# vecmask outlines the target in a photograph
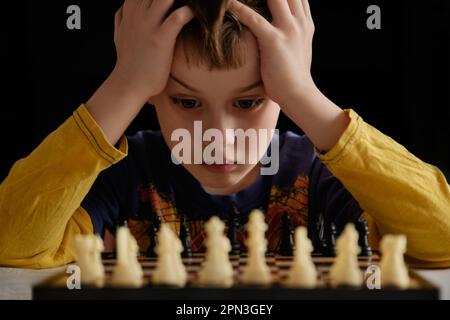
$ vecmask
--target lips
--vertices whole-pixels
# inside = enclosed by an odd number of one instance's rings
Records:
[[[208,169],[215,172],[230,172],[237,168],[237,164],[235,163],[216,164],[206,164],[205,162],[204,166]]]

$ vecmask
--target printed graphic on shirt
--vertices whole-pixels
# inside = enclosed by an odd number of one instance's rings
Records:
[[[282,217],[285,213],[289,214],[293,229],[298,226],[306,226],[308,217],[308,192],[310,180],[308,176],[299,175],[293,185],[282,187],[274,185],[271,188],[270,197],[266,211],[266,221],[268,228],[266,235],[268,242],[268,251],[276,251],[280,244],[282,233]],[[168,194],[160,191],[152,184],[141,185],[138,190],[143,208],[147,208],[157,214],[162,223],[167,223],[173,230],[177,234],[179,234],[180,224],[180,219],[176,207]],[[149,233],[151,226],[150,218],[151,212],[141,212],[140,216],[136,219],[129,219],[128,224],[132,234],[136,237],[141,252],[146,252],[150,244],[150,238]],[[191,248],[193,252],[200,252],[205,250],[203,243],[206,236],[203,226],[206,221],[202,220],[192,220],[187,217],[186,223],[190,231],[191,243]],[[241,226],[237,233],[242,246],[245,247],[245,226]]]

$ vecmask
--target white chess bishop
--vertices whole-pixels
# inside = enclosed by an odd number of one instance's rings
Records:
[[[137,244],[136,240],[127,227],[118,227],[116,234],[116,241],[117,261],[114,267],[111,282],[112,286],[123,287],[139,287],[143,285],[143,271],[138,259],[139,248]]]
[[[234,273],[232,265],[229,259],[229,253],[231,250],[231,245],[229,239],[224,235],[225,224],[217,217],[212,217],[205,225],[207,236],[205,243],[207,249],[204,262],[198,276],[198,284],[203,286],[218,287],[231,287],[233,284],[233,279]]]
[[[358,255],[360,251],[358,244],[358,234],[353,224],[350,223],[346,225],[342,234],[336,242],[336,246],[337,256],[333,264],[330,269],[330,284],[335,287],[340,286],[344,286],[357,287],[362,285],[363,279],[363,275],[358,263]]]
[[[167,224],[162,224],[158,233],[158,243],[155,250],[158,257],[156,267],[152,275],[152,282],[156,285],[166,285],[182,287],[186,284],[187,278],[187,272],[182,260],[181,255],[183,248],[181,241],[179,239]]]
[[[267,241],[265,237],[265,232],[267,229],[264,219],[264,215],[259,209],[254,209],[249,216],[249,221],[247,225],[248,238],[246,240],[246,244],[248,252],[247,264],[244,267],[240,280],[243,284],[254,285],[270,285],[272,281],[270,270],[266,263],[265,255],[267,247]]]
[[[87,235],[76,235],[74,241],[75,252],[77,263],[80,268],[81,273],[80,276],[82,285],[101,287],[104,285],[105,279],[105,272],[101,257],[101,253],[104,249],[102,239],[98,236],[91,234]]]
[[[409,287],[410,281],[407,267],[404,260],[404,254],[406,251],[407,240],[405,235],[385,235],[380,242],[380,248],[382,255],[380,264],[381,280],[381,287],[395,287],[405,289]]]
[[[307,229],[304,227],[298,227],[295,232],[295,250],[293,263],[289,271],[288,276],[284,284],[289,287],[310,288],[316,287],[317,283],[317,271],[312,259],[311,254],[313,250],[313,246],[310,240],[307,236]]]

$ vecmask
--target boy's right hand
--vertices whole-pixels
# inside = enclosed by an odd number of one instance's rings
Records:
[[[130,86],[136,89],[136,94],[142,94],[145,100],[162,92],[166,85],[170,71],[176,39],[182,27],[193,18],[194,14],[188,6],[181,7],[173,12],[166,18],[167,13],[173,4],[175,0],[125,0],[124,4],[117,12],[115,18],[115,31],[114,38],[117,54],[117,61],[114,72]]]
[[[166,18],[168,12],[175,0],[125,0],[123,5],[116,14],[114,39],[117,52],[117,61],[114,70],[102,85],[86,103],[88,111],[102,129],[105,136],[112,145],[116,144],[119,139],[147,101],[164,90],[169,77],[177,37],[184,25],[192,19],[194,15],[191,9],[187,6],[180,7],[174,11]]]

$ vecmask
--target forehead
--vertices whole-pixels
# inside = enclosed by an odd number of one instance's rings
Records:
[[[236,88],[241,88],[253,83],[261,79],[260,72],[260,66],[258,48],[256,39],[249,31],[245,30],[242,36],[243,65],[239,68],[227,69],[211,69],[205,64],[188,63],[184,54],[183,46],[184,44],[178,41],[175,50],[171,71],[172,75],[193,87],[205,92],[217,91],[219,89],[223,91],[232,91]]]

